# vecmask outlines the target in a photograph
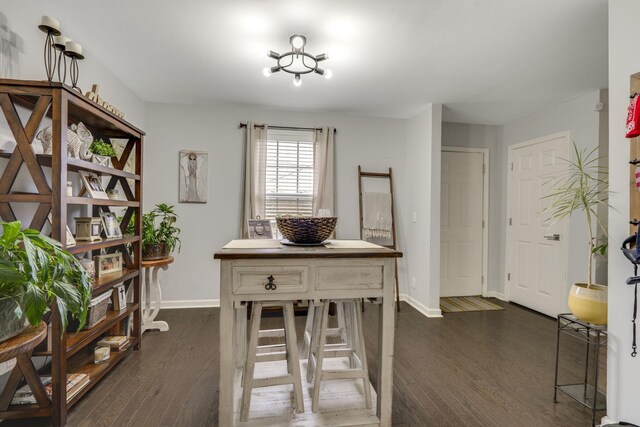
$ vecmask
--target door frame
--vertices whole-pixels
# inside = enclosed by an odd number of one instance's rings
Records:
[[[515,150],[529,146],[539,144],[554,139],[564,137],[566,146],[567,153],[571,158],[571,131],[568,130],[525,141],[508,146],[507,171],[507,206],[505,222],[506,233],[505,250],[504,293],[505,300],[510,301],[511,288],[512,284],[508,278],[509,271],[511,264],[511,252],[510,244],[512,231],[509,225],[509,218],[512,218],[512,192],[513,182],[511,165],[513,161],[513,154]],[[561,243],[562,247],[561,251],[565,260],[564,266],[562,274],[562,278],[565,288],[567,287],[569,260],[568,254],[569,246],[569,221],[567,218],[562,227],[562,238]],[[556,303],[560,304],[557,308],[558,313],[561,313],[567,305],[568,295],[568,289],[567,292],[561,292],[561,300]]]
[[[486,148],[473,148],[463,147],[441,146],[441,152],[479,153],[483,155],[483,220],[482,246],[483,248],[482,259],[481,295],[486,298],[488,294],[488,258],[489,252],[488,248],[489,234],[489,195],[490,151]]]

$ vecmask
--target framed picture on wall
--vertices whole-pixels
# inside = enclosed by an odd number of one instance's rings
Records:
[[[208,191],[208,153],[203,151],[181,150],[179,153],[179,203],[206,203]]]

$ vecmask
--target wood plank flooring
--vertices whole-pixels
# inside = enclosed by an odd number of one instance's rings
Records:
[[[560,396],[557,405],[552,402],[555,353],[555,320],[511,304],[502,303],[507,310],[447,314],[441,319],[428,319],[403,302],[402,310],[397,317],[394,371],[393,426],[590,426],[590,412],[569,398]],[[219,364],[218,345],[219,309],[214,309],[162,310],[158,317],[170,324],[170,332],[145,332],[141,350],[131,355],[71,410],[67,424],[72,427],[127,426],[217,426]],[[565,340],[560,379],[581,381],[584,347]],[[376,382],[377,360],[377,308],[368,304],[365,313],[365,335],[372,383]],[[26,426],[32,427],[49,426],[47,420],[2,421],[1,427]],[[301,337],[305,317],[297,316],[296,323]],[[275,327],[282,320],[271,318],[263,321],[265,328],[271,321]]]

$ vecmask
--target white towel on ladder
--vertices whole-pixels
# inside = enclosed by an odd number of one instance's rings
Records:
[[[363,222],[363,230],[364,238],[382,238],[391,239],[392,224],[391,203],[391,193],[365,192],[362,196]]]

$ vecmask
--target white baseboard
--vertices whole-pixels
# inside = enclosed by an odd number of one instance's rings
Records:
[[[487,297],[491,298],[495,298],[499,299],[503,301],[507,301],[504,295],[504,293],[495,291],[488,291],[487,293]]]
[[[618,423],[605,415],[601,420],[600,422],[600,426],[603,426],[611,424],[616,424]]]
[[[203,308],[220,307],[220,299],[206,299],[204,300],[173,300],[169,301],[163,300],[161,304],[161,309],[172,309],[195,308]],[[153,300],[151,306],[153,307],[155,303]]]
[[[400,294],[400,300],[406,302],[422,314],[427,317],[432,318],[436,318],[443,317],[440,309],[435,309],[429,308],[425,306],[421,303],[412,297],[407,294]]]

